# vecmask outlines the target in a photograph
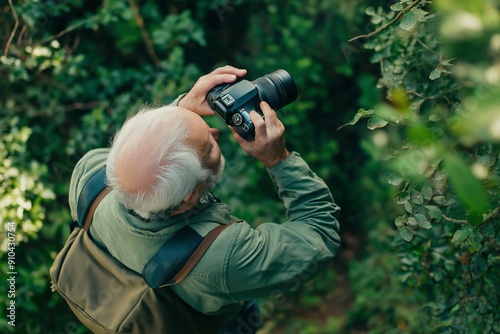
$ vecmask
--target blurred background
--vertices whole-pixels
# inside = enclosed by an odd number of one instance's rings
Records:
[[[164,105],[189,89],[199,76],[226,64],[248,69],[247,78],[251,80],[283,67],[295,80],[299,93],[298,100],[277,113],[285,125],[288,149],[298,151],[317,174],[326,181],[342,211],[340,215],[342,248],[327,270],[297,290],[282,296],[260,300],[264,321],[262,333],[500,333],[499,173],[500,109],[500,4],[499,0],[386,0],[291,0],[287,1],[217,0],[181,1],[127,0],[2,0],[0,10],[0,234],[2,274],[16,271],[15,298],[2,289],[0,296],[4,311],[13,299],[16,306],[15,327],[9,325],[8,310],[0,319],[1,333],[86,333],[57,293],[50,292],[49,268],[68,235],[70,218],[67,197],[71,172],[78,160],[92,148],[106,147],[122,122],[145,104]],[[262,222],[283,220],[284,209],[264,168],[242,152],[221,120],[211,116],[206,122],[222,130],[220,145],[228,166],[215,193],[233,208],[234,214],[257,226]]]

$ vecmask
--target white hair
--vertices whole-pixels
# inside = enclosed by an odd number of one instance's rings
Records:
[[[153,110],[143,109],[137,114],[126,121],[120,131],[115,135],[106,164],[107,185],[116,191],[118,200],[126,207],[133,210],[144,218],[148,219],[152,217],[154,213],[174,209],[182,203],[186,195],[193,191],[196,186],[203,185],[212,178],[210,170],[204,168],[201,161],[194,148],[187,143],[188,132],[184,117],[179,114],[187,112],[176,107],[162,107]]]

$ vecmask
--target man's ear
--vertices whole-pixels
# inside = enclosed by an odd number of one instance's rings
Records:
[[[200,200],[202,191],[201,190],[202,187],[197,185],[191,192],[186,195],[183,201],[177,209],[173,211],[171,215],[176,215],[181,214],[188,211],[194,207],[199,201]]]

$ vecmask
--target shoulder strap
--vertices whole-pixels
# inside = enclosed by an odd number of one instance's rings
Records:
[[[191,271],[201,258],[206,251],[221,232],[231,224],[219,225],[209,232],[204,239],[194,230],[188,226],[175,233],[160,249],[155,255],[145,266],[142,273],[143,278],[150,287],[155,288],[174,285],[182,281]],[[84,186],[78,198],[77,209],[78,225],[87,231],[90,227],[95,210],[104,197],[112,190],[105,185],[105,168],[102,168],[93,175]]]
[[[88,230],[95,210],[102,199],[110,192],[110,188],[106,188],[105,181],[105,168],[103,167],[90,177],[84,186],[78,198],[77,207],[77,225],[87,230]]]
[[[187,226],[178,231],[171,239],[167,240],[155,255],[144,267],[142,275],[149,286],[153,288],[157,288],[174,285],[180,283],[191,271],[201,258],[206,251],[221,232],[231,224],[219,225],[212,230],[203,238],[194,230],[191,227]]]

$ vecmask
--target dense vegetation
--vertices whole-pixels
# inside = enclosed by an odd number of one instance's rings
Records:
[[[125,118],[144,104],[168,104],[179,94],[188,90],[199,76],[224,63],[248,69],[250,80],[282,67],[291,73],[299,89],[299,100],[278,113],[285,125],[288,147],[299,152],[328,184],[341,208],[343,246],[336,261],[322,274],[293,293],[260,301],[265,321],[263,332],[308,333],[364,332],[379,333],[500,333],[499,175],[500,153],[500,3],[496,0],[450,0],[348,1],[336,0],[280,1],[222,0],[180,1],[123,0],[85,1],[81,0],[7,1],[0,10],[0,112],[0,183],[1,265],[3,274],[12,271],[8,266],[9,230],[15,222],[16,327],[9,326],[7,316],[0,317],[0,332],[37,333],[85,333],[58,295],[51,293],[47,269],[69,233],[68,184],[74,165],[89,149],[106,146]],[[234,209],[235,214],[255,224],[280,218],[284,211],[262,166],[247,157],[232,140],[228,130],[223,130],[221,148],[227,159],[226,176],[215,192]],[[12,299],[3,290],[0,296],[4,310]],[[225,124],[214,118],[207,121],[222,130]]]

